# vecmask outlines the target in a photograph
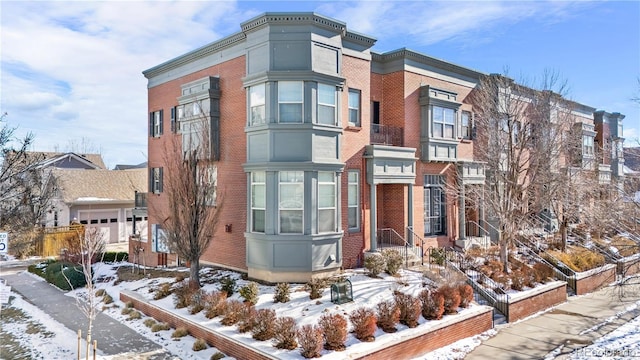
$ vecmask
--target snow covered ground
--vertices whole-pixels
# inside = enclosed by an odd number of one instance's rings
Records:
[[[77,334],[58,323],[49,316],[23,299],[17,293],[11,293],[10,305],[3,305],[0,324],[0,359],[75,359],[77,344]],[[315,322],[318,315],[328,311],[338,310],[342,313],[347,313],[359,306],[374,304],[395,290],[400,289],[409,293],[416,293],[422,288],[423,276],[406,272],[401,278],[386,277],[381,280],[371,279],[362,273],[350,274],[354,285],[354,294],[358,294],[357,302],[340,305],[335,305],[326,300],[327,290],[325,296],[319,304],[295,300],[309,297],[308,293],[294,287],[291,294],[292,302],[274,305],[272,287],[260,286],[260,296],[256,308],[272,307],[280,315],[294,316],[302,324]],[[121,312],[125,305],[118,301],[120,291],[126,290],[135,291],[150,298],[154,295],[148,290],[156,287],[163,282],[173,282],[176,278],[154,278],[114,284],[113,281],[97,284],[99,288],[104,288],[113,298],[118,307],[106,309],[104,313],[132,328],[137,332],[159,344],[178,359],[191,360],[208,360],[217,350],[213,347],[196,353],[191,349],[196,339],[188,335],[178,340],[170,338],[173,330],[153,332],[144,324],[145,317],[139,320],[129,320]],[[571,358],[579,360],[591,359],[598,355],[610,356],[605,358],[617,359],[626,354],[640,356],[640,318],[636,318],[590,346],[573,353]],[[441,360],[462,359],[485,339],[494,335],[497,330],[491,330],[483,334],[462,340],[450,345],[419,357],[413,360],[437,359]],[[360,343],[350,335],[346,344],[359,347],[375,346],[385,341],[386,335],[391,339],[401,333],[416,331],[398,324],[398,334],[385,334],[378,330],[374,343]],[[201,314],[196,314],[198,321],[216,323],[223,332],[239,337],[250,338],[248,334],[239,334],[234,327],[223,327],[217,319],[209,320]],[[99,263],[95,270],[96,276],[112,277],[116,271],[113,266]],[[131,354],[112,356],[106,356],[98,352],[98,360],[147,359],[142,355]],[[238,276],[234,273],[216,270],[203,278],[217,276]],[[171,297],[153,302],[173,309]],[[294,359],[301,358],[296,351],[283,353],[283,358]],[[323,358],[339,358],[340,354],[323,352]],[[278,351],[265,341],[262,345],[272,353]],[[9,351],[18,351],[22,357],[11,357]],[[68,293],[68,296],[77,296],[82,290]],[[205,290],[211,291],[215,285],[207,284]],[[238,277],[238,286],[242,286],[245,282]],[[187,313],[187,309],[179,309],[175,312]],[[423,319],[421,326],[428,326]]]

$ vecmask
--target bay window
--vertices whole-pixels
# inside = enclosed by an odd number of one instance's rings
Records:
[[[593,156],[594,154],[594,136],[584,135],[583,138],[583,156]]]
[[[336,232],[336,200],[337,196],[336,189],[336,175],[332,172],[318,172],[318,233],[332,232]]]
[[[278,98],[279,122],[284,123],[303,123],[303,81],[280,81],[278,84]]]
[[[431,114],[432,136],[442,138],[449,138],[451,139],[455,138],[455,110],[450,108],[446,108],[438,106],[433,105],[431,108]]]
[[[263,171],[251,172],[251,232],[265,232],[265,221],[266,199],[266,173]]]
[[[324,84],[318,84],[318,103],[317,122],[320,124],[333,125],[337,125],[336,108],[336,90],[335,86],[328,85]]]
[[[265,84],[264,83],[249,87],[250,118],[249,126],[253,126],[258,125],[265,124],[266,120],[265,111]]]
[[[280,233],[285,234],[303,234],[304,199],[304,171],[284,171],[279,173],[279,215]]]

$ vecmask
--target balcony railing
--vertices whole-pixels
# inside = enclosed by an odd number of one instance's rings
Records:
[[[401,147],[405,145],[404,144],[403,128],[397,127],[374,124],[371,124],[370,144],[397,146]]]
[[[136,192],[135,195],[135,208],[138,209],[147,208],[147,193],[140,192]]]

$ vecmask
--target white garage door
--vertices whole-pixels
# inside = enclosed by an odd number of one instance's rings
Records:
[[[85,212],[79,211],[79,220],[81,224],[85,224],[89,227],[96,228],[103,234],[103,238],[106,243],[111,243],[118,242],[119,233],[118,210],[111,210],[107,211],[95,211]]]

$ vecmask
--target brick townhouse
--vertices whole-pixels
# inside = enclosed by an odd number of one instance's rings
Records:
[[[147,264],[175,263],[176,258],[162,254],[162,221],[154,210],[167,205],[162,186],[164,171],[163,154],[172,138],[189,139],[195,119],[205,116],[211,129],[210,141],[217,170],[218,192],[225,195],[218,230],[201,261],[247,272],[250,277],[267,281],[306,281],[311,278],[362,265],[364,254],[379,247],[380,239],[400,238],[412,245],[422,238],[427,246],[451,246],[478,235],[478,226],[485,218],[483,208],[465,203],[465,188],[485,184],[483,163],[474,161],[473,109],[466,99],[484,74],[403,48],[381,54],[371,50],[377,39],[348,30],[345,23],[313,13],[266,13],[241,24],[241,31],[142,72],[148,81],[149,138],[148,143],[150,186],[148,198],[150,240],[144,244]],[[460,189],[455,197],[445,190],[454,183]]]

